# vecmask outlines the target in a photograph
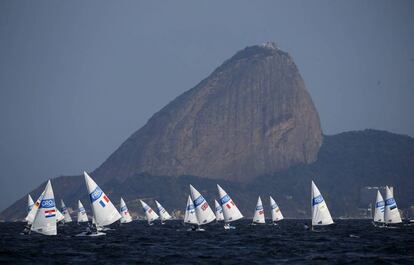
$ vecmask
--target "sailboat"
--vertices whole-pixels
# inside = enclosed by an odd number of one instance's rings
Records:
[[[41,195],[39,197],[36,202],[31,209],[27,215],[25,219],[27,222],[27,224],[30,231],[30,226],[31,226],[33,222],[40,205],[41,200],[44,194],[44,190]]]
[[[121,216],[120,223],[130,223],[132,220],[132,218],[129,212],[125,202],[121,196],[120,203],[120,212]]]
[[[153,223],[152,222],[158,219],[159,219],[159,217],[157,213],[152,210],[152,208],[147,205],[144,201],[140,200],[142,206],[145,213],[148,224],[149,225],[153,225]]]
[[[201,194],[190,184],[190,190],[191,198],[193,202],[198,222],[198,226],[197,231],[205,231],[199,227],[203,225],[210,223],[216,219],[215,215],[207,202]]]
[[[224,219],[223,210],[221,206],[220,205],[217,200],[214,200],[215,204],[215,212],[216,220],[217,222],[225,220]]]
[[[265,224],[265,218],[264,211],[262,203],[260,196],[259,195],[258,200],[256,206],[254,215],[253,220],[253,224]]]
[[[384,213],[384,221],[386,225],[395,224],[401,223],[402,222],[400,214],[395,200],[392,192],[388,186],[386,186],[385,208]]]
[[[72,219],[66,206],[62,198],[61,201],[61,213],[62,213],[64,217],[63,221],[65,222],[63,223],[68,223],[72,222]]]
[[[191,196],[188,196],[188,197],[185,214],[184,219],[184,223],[194,225],[198,225],[198,222],[197,217],[195,211],[194,205],[192,201]],[[191,229],[194,230],[196,229]]]
[[[276,203],[274,199],[270,196],[270,201],[271,211],[272,221],[274,225],[277,225],[277,222],[283,219],[285,219],[284,218],[281,212],[279,207]]]
[[[78,224],[81,223],[88,222],[88,217],[85,209],[83,205],[79,199],[78,201],[78,211],[77,220]]]
[[[24,220],[27,222],[28,222],[28,216],[32,209],[33,209],[34,203],[34,202],[30,194],[28,194],[28,199],[27,210],[27,214]]]
[[[86,235],[90,236],[94,236],[105,235],[105,233],[98,231],[98,228],[110,225],[115,222],[119,220],[121,216],[117,210],[108,197],[95,182],[85,171],[84,173],[85,181],[89,195],[90,199],[93,216],[95,219],[96,227],[96,231],[92,231]]]
[[[383,226],[384,222],[384,217],[385,203],[381,194],[379,190],[378,189],[377,193],[375,206],[373,222],[374,222],[374,225],[376,225],[376,223],[382,224]]]
[[[161,222],[161,224],[165,224],[165,221],[172,219],[171,215],[167,212],[163,206],[156,200],[155,201],[156,205],[158,209],[159,214]]]
[[[56,212],[55,202],[54,195],[52,187],[50,180],[49,180],[46,185],[43,195],[41,199],[40,204],[31,227],[31,231],[45,235],[57,235]]]
[[[224,189],[219,185],[217,185],[219,195],[220,199],[220,203],[222,208],[223,213],[223,217],[225,222],[224,228],[227,229],[232,229],[236,228],[234,226],[230,226],[230,222],[233,222],[242,218],[243,218],[243,216],[236,205]]]
[[[311,203],[312,209],[311,207],[312,217],[312,231],[314,226],[322,226],[329,225],[334,223],[328,208],[319,190],[313,181],[312,180],[311,187],[311,199],[312,197]]]

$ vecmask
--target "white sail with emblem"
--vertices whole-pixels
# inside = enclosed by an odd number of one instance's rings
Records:
[[[259,195],[258,200],[256,206],[254,215],[253,219],[253,223],[260,224],[264,224],[265,222],[265,218],[264,211],[262,203],[260,196]]]
[[[167,212],[163,206],[156,200],[155,201],[156,205],[158,209],[159,215],[162,223],[166,221],[167,220],[168,220],[172,219],[171,215]]]
[[[223,215],[225,223],[229,223],[240,219],[244,217],[243,216],[236,205],[224,189],[219,185],[217,185],[219,195],[220,199],[220,203],[222,207],[223,211]]]
[[[35,217],[37,212],[40,205],[40,203],[45,191],[43,191],[39,197],[36,202],[33,206],[28,214],[25,219],[29,225],[33,223]]]
[[[34,202],[30,194],[28,194],[28,199],[27,212],[27,216],[25,217],[25,221],[28,221],[28,218],[29,214],[31,211],[34,205]]]
[[[184,221],[184,223],[193,224],[198,224],[197,216],[196,215],[194,205],[192,201],[191,196],[188,196],[188,197],[185,214]]]
[[[197,218],[199,225],[207,224],[215,220],[216,217],[211,208],[207,202],[201,194],[191,185],[190,186],[190,191],[192,200],[194,205]]]
[[[384,223],[384,217],[385,203],[383,198],[379,190],[378,189],[376,200],[374,214],[374,222],[383,223]]]
[[[386,224],[391,224],[400,223],[402,222],[400,214],[395,200],[393,196],[393,193],[387,185],[386,188],[386,193],[385,204],[384,219]]]
[[[80,223],[84,222],[88,222],[88,217],[85,209],[83,205],[79,199],[78,204],[78,209],[77,222]]]
[[[45,235],[57,235],[56,214],[56,210],[54,195],[50,180],[47,183],[47,184],[40,202],[40,204],[33,222],[31,229],[33,231]]]
[[[145,213],[148,224],[152,224],[151,223],[159,218],[158,214],[156,212],[152,210],[152,208],[147,205],[144,201],[140,200],[142,206]]]
[[[122,217],[121,216],[120,222],[123,223],[128,223],[132,221],[132,218],[129,212],[125,202],[121,196],[120,203],[120,213]]]
[[[115,222],[121,218],[121,216],[117,210],[108,197],[92,179],[85,171],[84,174],[86,184],[90,199],[92,211],[95,218],[96,225],[101,227],[109,225]]]
[[[325,201],[324,200],[319,190],[313,181],[312,182],[311,186],[311,190],[312,218],[312,226],[318,226],[334,224],[330,213]]]
[[[279,207],[276,203],[274,199],[270,196],[270,202],[271,210],[272,220],[274,223],[279,221],[283,219],[285,219],[284,218],[281,212]]]
[[[64,221],[65,223],[69,223],[72,222],[72,219],[66,206],[62,198],[61,200],[61,213],[62,213],[64,217]]]
[[[215,201],[215,209],[216,221],[223,221],[224,219],[223,210],[221,206],[220,205],[217,200],[213,200]]]

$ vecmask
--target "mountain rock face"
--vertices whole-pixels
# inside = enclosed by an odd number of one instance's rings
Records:
[[[146,125],[129,137],[94,173],[103,181],[109,181],[113,178],[124,180],[138,173],[145,173],[158,176],[175,176],[186,175],[246,182],[260,175],[286,169],[294,165],[311,163],[315,161],[322,142],[322,134],[318,114],[295,64],[290,56],[276,47],[272,42],[264,45],[248,47],[237,53],[219,67],[207,78],[192,89],[179,96],[151,118]]]

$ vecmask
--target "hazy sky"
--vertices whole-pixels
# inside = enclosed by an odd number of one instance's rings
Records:
[[[282,49],[290,53],[297,64],[319,112],[323,129],[326,134],[369,128],[381,129],[414,136],[414,1],[288,1],[79,1],[0,1],[0,210],[39,185],[41,181],[61,175],[76,174],[96,168],[129,136],[143,125],[154,113],[183,92],[191,88],[208,75],[225,60],[244,47],[270,40],[277,42]]]

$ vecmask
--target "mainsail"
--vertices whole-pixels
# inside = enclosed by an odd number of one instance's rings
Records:
[[[272,220],[273,222],[277,222],[283,219],[285,219],[284,218],[280,210],[280,209],[273,198],[270,195],[270,204],[272,211],[271,209]]]
[[[220,199],[220,203],[222,207],[223,211],[223,215],[225,223],[229,223],[240,219],[244,217],[243,216],[236,205],[224,189],[219,185],[217,185],[219,195]]]
[[[156,205],[158,209],[159,214],[161,221],[161,223],[166,222],[164,221],[168,220],[172,219],[171,215],[167,212],[163,206],[156,200],[155,201]]]
[[[120,211],[121,217],[120,222],[123,223],[128,223],[132,221],[132,218],[129,212],[125,202],[121,196],[120,203]]]
[[[32,198],[30,194],[28,194],[28,199],[27,212],[27,216],[25,217],[25,221],[28,221],[28,216],[32,209],[34,205],[33,199]]]
[[[386,193],[385,204],[384,219],[386,224],[391,224],[400,223],[402,222],[400,214],[395,200],[393,196],[393,193],[387,185],[386,188]]]
[[[152,208],[147,205],[144,201],[140,200],[142,206],[145,213],[148,224],[151,224],[151,222],[157,220],[159,217],[157,213],[152,210]]]
[[[197,216],[196,215],[194,205],[192,201],[190,196],[188,196],[188,197],[185,214],[184,221],[184,223],[193,224],[198,224]]]
[[[85,171],[84,174],[85,180],[90,199],[91,205],[94,217],[95,217],[96,225],[101,227],[109,225],[115,222],[121,218],[121,216],[115,207],[107,196]]]
[[[256,206],[254,215],[253,219],[253,223],[264,224],[265,222],[265,217],[262,202],[260,197],[259,195],[258,200]]]
[[[44,193],[41,199],[38,211],[37,211],[32,225],[31,230],[38,233],[46,235],[57,235],[56,215],[56,211],[54,195],[52,187],[50,180],[48,180]]]
[[[311,189],[311,195],[312,201],[311,199],[312,209],[312,226],[323,225],[328,225],[333,224],[333,221],[328,208],[319,190],[313,181],[312,180]]]
[[[64,222],[67,223],[73,222],[72,221],[72,219],[66,206],[63,200],[61,198],[61,212],[64,216]]]
[[[375,207],[374,216],[374,222],[383,223],[384,223],[384,217],[385,203],[381,194],[379,190],[377,192]]]
[[[43,191],[39,197],[36,202],[33,206],[28,214],[25,219],[30,226],[32,224],[39,208],[41,200],[43,197],[45,191]]]
[[[88,217],[85,209],[83,205],[79,199],[78,204],[78,209],[77,222],[80,223],[84,222],[88,222]]]
[[[215,215],[207,202],[204,198],[199,192],[199,191],[195,189],[191,184],[190,187],[190,192],[192,200],[194,205],[197,218],[199,225],[207,224],[215,220]]]
[[[221,206],[220,205],[217,200],[213,200],[215,201],[215,210],[216,220],[219,221],[223,221],[224,219],[223,210]]]

